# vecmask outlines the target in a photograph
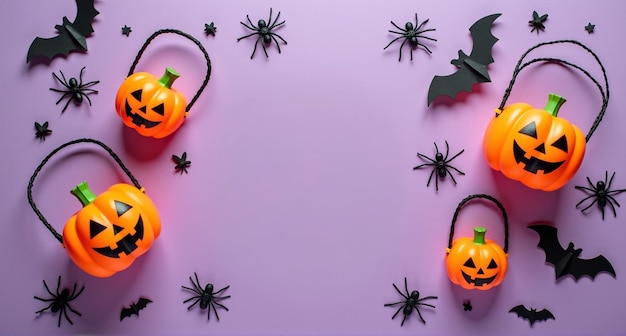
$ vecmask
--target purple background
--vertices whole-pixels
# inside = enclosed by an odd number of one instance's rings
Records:
[[[613,188],[626,188],[626,168],[622,144],[626,142],[624,103],[623,15],[626,5],[621,2],[565,1],[355,1],[96,1],[95,33],[87,39],[89,51],[55,59],[49,64],[25,65],[26,52],[34,36],[52,36],[63,15],[73,20],[76,6],[73,0],[55,1],[4,1],[0,7],[3,42],[3,110],[1,114],[4,199],[0,206],[3,226],[0,334],[67,333],[93,334],[362,335],[430,334],[435,335],[568,334],[622,335],[626,330],[625,305],[624,208],[602,221],[598,207],[582,213],[574,207],[585,195],[573,187],[603,178],[605,170],[617,171]],[[533,191],[490,170],[482,155],[483,132],[500,101],[519,55],[534,44],[555,39],[577,39],[597,52],[607,69],[612,94],[605,118],[587,146],[586,159],[570,183],[557,192]],[[76,267],[26,202],[26,183],[37,165],[55,146],[83,136],[102,140],[119,154],[159,208],[164,231],[151,250],[128,269],[109,278],[93,278]],[[194,106],[186,123],[172,136],[162,140],[144,139],[123,125],[113,110],[114,96],[139,49],[149,35],[161,28],[178,28],[200,39],[211,56],[213,70],[208,87]],[[458,201],[473,193],[490,193],[503,203],[511,219],[509,271],[502,285],[487,292],[467,291],[449,283],[443,263],[451,218]],[[58,231],[80,205],[68,191],[85,179],[97,194],[116,182],[128,182],[111,158],[94,146],[82,145],[59,154],[39,175],[33,194],[41,210]],[[537,65],[522,72],[508,102],[524,101],[542,108],[550,91],[569,98],[560,113],[587,133],[602,102],[593,83],[576,71],[553,65]],[[492,13],[502,13],[492,30],[500,40],[494,48],[495,63],[489,67],[492,80],[459,97],[455,103],[426,107],[426,96],[432,76],[453,73],[457,50],[471,51],[468,28],[477,20]],[[571,241],[584,250],[581,257],[606,256],[616,269],[617,280],[606,274],[574,281],[569,277],[555,283],[553,267],[544,263],[544,252],[537,248],[538,236],[525,226],[539,219],[557,225],[562,243]],[[174,35],[161,36],[150,45],[136,70],[160,74],[167,65],[183,74],[174,86],[190,98],[202,81],[205,70],[201,53],[191,42]],[[75,282],[87,289],[71,304],[84,315],[58,329],[53,314],[34,315],[42,306],[32,295],[45,296],[42,280],[54,287],[60,274],[65,285]],[[202,284],[230,285],[229,312],[220,311],[221,321],[207,321],[206,311],[186,310],[188,277],[197,271]],[[250,60],[254,39],[235,40],[248,33],[238,21],[267,17],[270,6],[288,22],[277,32],[289,42],[279,55],[274,46]],[[421,162],[415,152],[434,155],[433,141],[442,146],[447,139],[452,153],[466,149],[452,164],[466,173],[455,186],[448,179],[426,189],[429,170],[411,170]],[[52,87],[58,87],[50,73],[61,71],[73,78],[85,65],[84,81],[100,80],[92,106],[71,104],[63,115]],[[391,283],[401,284],[406,275],[410,289],[437,296],[436,309],[422,309],[426,326],[413,315],[403,328],[384,303],[399,301]],[[402,62],[397,61],[399,42],[383,50],[392,38],[390,20],[402,26],[417,12],[438,42],[427,42],[433,53],[415,49],[412,63],[405,45]],[[499,212],[478,201],[463,208],[455,237],[468,236],[475,225],[487,226],[489,238],[501,243],[503,231]],[[564,57],[601,78],[596,62],[581,49],[571,46],[541,47],[535,56]],[[552,310],[557,319],[530,325],[507,311],[517,304]],[[142,295],[154,301],[140,315],[119,321],[119,311]],[[188,176],[175,174],[170,156],[186,151],[192,163]],[[529,33],[532,10],[549,14],[544,33]],[[34,138],[33,122],[49,121],[53,133],[44,143]],[[217,36],[204,36],[204,24],[215,21]],[[474,310],[463,312],[462,301],[470,299]],[[589,21],[597,25],[593,35],[583,29]],[[129,38],[120,33],[124,24],[133,28]]]

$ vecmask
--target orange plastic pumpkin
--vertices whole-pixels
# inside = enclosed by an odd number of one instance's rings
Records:
[[[550,94],[546,107],[542,110],[525,103],[518,103],[507,106],[490,122],[485,132],[483,147],[486,159],[491,168],[502,173],[509,178],[518,181],[531,188],[547,191],[552,191],[560,188],[564,185],[574,176],[583,160],[586,146],[585,136],[579,128],[563,118],[557,116],[559,109],[566,99],[554,94]]]
[[[472,289],[487,290],[500,284],[506,275],[507,267],[507,255],[499,245],[491,240],[485,238],[486,229],[481,227],[476,227],[474,230],[474,238],[466,237],[462,237],[455,240],[448,252],[446,260],[448,276],[452,282],[466,289]]]
[[[160,79],[149,73],[145,72],[134,73],[126,78],[118,90],[115,101],[115,106],[117,113],[122,119],[125,125],[134,129],[143,136],[158,138],[162,138],[171,134],[179,128],[187,116],[187,101],[183,94],[172,88],[172,84],[180,75],[171,68],[166,68],[165,73]]]
[[[142,191],[131,185],[122,183],[113,185],[106,191],[97,196],[90,191],[85,181],[73,189],[72,193],[81,201],[83,208],[72,216],[66,223],[63,232],[63,244],[72,260],[84,271],[96,277],[108,277],[129,267],[137,258],[145,253],[152,245],[155,239],[159,236],[161,229],[160,217],[154,204]]]

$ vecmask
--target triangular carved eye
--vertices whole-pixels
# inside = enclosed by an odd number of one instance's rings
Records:
[[[162,116],[164,115],[164,105],[165,104],[161,103],[160,104],[154,107],[153,110],[155,112]]]
[[[121,201],[114,200],[114,204],[116,209],[117,215],[119,217],[120,217],[125,213],[133,207]]]
[[[113,224],[114,234],[116,235],[124,229],[124,228],[117,225]]]
[[[565,135],[562,135],[561,137],[552,144],[552,146],[562,150],[567,153],[568,151],[568,146],[567,139]]]
[[[472,259],[473,258],[469,258],[464,264],[465,267],[476,268],[476,267]]]
[[[103,225],[92,220],[90,220],[90,238],[92,239],[97,235],[106,229],[107,227]]]
[[[498,266],[494,259],[492,259],[487,268],[488,269],[494,269],[498,268]]]
[[[537,139],[536,123],[533,121],[522,128],[519,132],[519,133],[527,135]]]
[[[141,102],[142,100],[142,88],[131,93],[132,96],[137,100]]]

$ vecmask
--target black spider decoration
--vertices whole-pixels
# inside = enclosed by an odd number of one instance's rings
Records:
[[[131,27],[130,27],[126,25],[124,25],[121,29],[123,35],[127,36],[128,37],[132,31]]]
[[[430,175],[427,183],[427,187],[428,187],[435,172],[438,174],[435,180],[436,190],[438,190],[438,178],[445,178],[448,174],[456,186],[457,183],[451,172],[448,168],[450,168],[454,170],[461,175],[466,175],[464,173],[455,167],[448,164],[457,157],[464,152],[464,149],[452,157],[453,158],[448,159],[449,151],[449,146],[447,141],[445,141],[446,147],[446,152],[445,156],[439,151],[436,143],[434,143],[436,151],[435,158],[433,159],[426,156],[424,154],[418,153],[416,154],[421,158],[430,161],[429,163],[425,163],[417,166],[412,169],[414,170],[419,169],[423,167],[432,166],[433,168]]]
[[[172,155],[172,160],[176,163],[175,170],[175,171],[180,172],[180,174],[184,173],[188,173],[187,168],[189,168],[191,161],[187,160],[187,153],[183,152],[180,158],[176,155]]]
[[[402,49],[405,43],[408,41],[410,45],[411,49],[410,48],[411,62],[413,59],[413,50],[419,46],[423,48],[430,54],[432,54],[431,50],[425,45],[420,42],[418,38],[422,38],[433,41],[437,41],[436,39],[422,35],[427,32],[434,31],[436,30],[434,28],[422,30],[422,27],[430,20],[427,19],[418,25],[418,17],[416,12],[415,17],[415,25],[410,22],[405,22],[405,29],[403,29],[397,25],[392,21],[390,23],[400,31],[389,30],[390,33],[401,35],[393,40],[383,49],[385,50],[392,44],[396,41],[400,39],[404,39],[399,49],[399,61],[401,61]]]
[[[190,277],[189,278],[193,286],[193,288],[182,286],[182,288],[198,294],[187,299],[182,303],[186,303],[195,299],[195,301],[186,309],[191,310],[196,304],[200,303],[200,309],[204,310],[208,308],[208,320],[210,320],[210,313],[212,308],[217,319],[219,322],[219,316],[217,310],[218,306],[229,312],[228,308],[219,302],[220,301],[230,298],[232,296],[217,296],[221,293],[227,290],[230,286],[227,286],[217,291],[214,291],[214,284],[208,283],[203,289],[199,282],[197,274],[194,271],[195,281]]]
[[[626,191],[626,189],[610,190],[615,173],[613,173],[610,179],[608,179],[608,171],[605,171],[605,177],[604,181],[599,181],[594,185],[588,177],[586,178],[590,187],[590,188],[582,186],[575,186],[576,189],[593,193],[586,197],[576,204],[577,207],[587,200],[593,198],[591,203],[580,211],[583,212],[590,208],[593,204],[597,203],[601,211],[603,221],[604,219],[604,207],[608,204],[611,208],[615,218],[616,216],[616,209],[614,205],[621,206],[613,196]]]
[[[265,45],[270,44],[273,40],[277,47],[279,53],[281,53],[280,46],[276,38],[280,39],[284,44],[288,43],[279,35],[273,32],[274,29],[281,26],[285,23],[284,19],[281,23],[277,23],[280,16],[280,11],[272,23],[272,8],[270,8],[270,13],[268,22],[262,19],[258,20],[257,27],[253,24],[248,15],[246,15],[249,25],[243,22],[239,22],[248,29],[254,31],[253,33],[244,36],[237,39],[237,43],[238,42],[243,39],[250,37],[254,35],[258,35],[252,54],[250,58],[252,59],[254,57],[259,41],[262,40],[261,46],[267,58],[268,56]]]
[[[35,134],[36,138],[42,140],[40,141],[44,141],[48,135],[52,134],[52,130],[48,128],[49,126],[48,120],[42,124],[37,123],[39,122],[34,122],[35,132]]]
[[[393,303],[389,303],[384,305],[386,307],[401,305],[392,317],[392,321],[396,317],[401,310],[403,311],[403,319],[400,326],[403,326],[407,318],[412,314],[413,310],[417,311],[419,318],[424,324],[426,323],[422,316],[418,307],[420,305],[422,305],[434,308],[436,307],[433,305],[422,302],[422,301],[432,299],[437,299],[437,296],[428,296],[420,298],[420,294],[419,291],[415,290],[409,293],[408,288],[406,276],[404,280],[405,286],[405,293],[399,290],[395,283],[392,285],[395,289],[405,300]]]
[[[541,31],[545,30],[545,27],[543,23],[547,20],[548,16],[548,14],[546,14],[539,16],[537,12],[533,10],[533,19],[528,22],[531,27],[532,27],[531,32],[535,31],[536,30],[538,34]]]
[[[207,36],[210,35],[211,35],[215,36],[217,29],[217,28],[214,23],[214,22],[209,23],[211,24],[206,24],[205,22],[205,26],[204,31]]]
[[[61,73],[62,79],[59,78],[54,72],[52,73],[55,79],[64,86],[68,90],[61,90],[53,88],[49,89],[56,92],[64,93],[61,97],[56,103],[57,105],[64,99],[68,97],[67,103],[65,105],[62,111],[62,114],[66,110],[71,100],[78,104],[82,103],[84,97],[86,98],[91,106],[91,101],[88,95],[92,93],[97,93],[99,91],[88,88],[100,82],[98,81],[93,81],[83,84],[82,79],[83,72],[85,68],[84,66],[80,72],[79,79],[72,77],[67,81],[62,71],[58,71]]]
[[[72,308],[69,303],[78,297],[84,291],[84,286],[76,293],[77,286],[75,282],[71,293],[69,288],[65,288],[60,292],[59,292],[61,277],[59,275],[57,285],[56,292],[52,294],[44,279],[43,283],[46,290],[53,298],[46,299],[34,296],[35,299],[46,302],[51,302],[48,306],[36,312],[36,314],[40,314],[49,309],[53,313],[58,313],[58,328],[61,324],[61,316],[64,316],[67,321],[73,326],[73,322],[69,317],[66,309],[67,309],[79,316],[83,316],[80,313]]]
[[[588,25],[585,26],[585,30],[590,34],[594,32],[595,28],[595,25],[590,22],[589,21]]]

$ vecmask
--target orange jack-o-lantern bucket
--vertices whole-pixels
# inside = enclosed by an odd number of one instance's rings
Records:
[[[162,138],[171,134],[181,126],[186,118],[190,109],[205,88],[209,80],[211,72],[211,63],[208,53],[199,41],[192,36],[179,30],[169,29],[163,29],[152,34],[144,44],[135,59],[126,78],[119,87],[115,101],[115,110],[126,126],[134,129],[140,134],[147,137]],[[166,68],[163,76],[159,78],[148,72],[142,72],[134,73],[135,68],[141,56],[151,41],[158,36],[167,33],[172,33],[185,37],[197,45],[206,59],[207,69],[205,79],[195,95],[188,104],[184,95],[171,86],[180,75],[174,69]]]
[[[75,264],[85,272],[97,277],[108,277],[129,267],[135,260],[146,252],[160,234],[161,224],[158,212],[153,202],[146,194],[135,178],[111,149],[100,141],[89,139],[78,139],[61,145],[49,154],[36,169],[28,184],[27,193],[29,203],[41,221],[59,241]],[[32,194],[32,190],[36,176],[50,158],[60,150],[70,145],[84,142],[98,144],[108,152],[132,181],[133,185],[123,183],[115,184],[99,195],[95,195],[89,188],[86,182],[82,182],[71,191],[84,206],[66,221],[62,237],[44,217],[35,204]]]
[[[557,40],[538,44],[523,54],[516,66],[512,78],[494,118],[490,122],[484,134],[483,149],[486,160],[492,169],[500,171],[508,178],[519,181],[530,188],[547,191],[557,190],[566,184],[576,173],[584,158],[586,144],[601,121],[607,107],[609,99],[608,81],[604,67],[595,53],[579,42],[571,40]],[[586,137],[577,126],[556,115],[566,99],[555,94],[550,94],[545,109],[536,108],[526,103],[516,103],[505,106],[507,100],[519,72],[529,65],[541,61],[556,62],[573,67],[581,71],[596,84],[602,97],[602,107]],[[579,66],[564,60],[549,58],[536,58],[524,63],[524,59],[528,53],[542,46],[562,43],[578,45],[591,54],[600,66],[604,81],[604,88],[590,73]]]
[[[450,233],[448,246],[446,250],[446,264],[448,276],[452,283],[456,284],[466,289],[488,290],[499,285],[505,277],[508,266],[507,260],[508,256],[508,218],[503,206],[498,200],[491,196],[482,194],[475,194],[467,197],[459,203],[453,216]],[[482,225],[474,227],[474,237],[461,237],[453,241],[455,224],[461,208],[469,201],[478,198],[486,199],[494,203],[501,210],[504,222],[504,248],[493,241],[485,238],[486,230]]]

